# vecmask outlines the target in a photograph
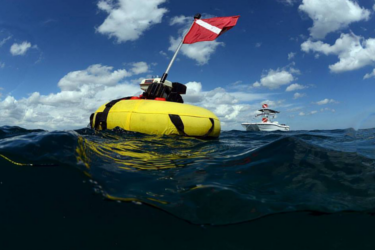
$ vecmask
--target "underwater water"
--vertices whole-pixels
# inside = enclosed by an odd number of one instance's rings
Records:
[[[74,131],[55,131],[29,130],[18,127],[0,126],[0,249],[27,249],[33,246],[43,249],[147,249],[154,248],[177,249],[375,249],[375,159],[375,129],[352,130],[269,132],[223,131],[218,140],[205,140],[174,136],[155,136],[133,133],[118,129],[96,133],[90,129],[82,129]]]

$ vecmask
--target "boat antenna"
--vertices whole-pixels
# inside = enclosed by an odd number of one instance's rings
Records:
[[[194,20],[189,29],[185,34],[182,39],[169,64],[166,70],[163,74],[161,78],[160,83],[164,83],[168,75],[168,73],[177,55],[183,44],[184,39],[187,34],[190,30],[194,23],[196,19],[200,19],[202,14],[198,13],[194,16]]]

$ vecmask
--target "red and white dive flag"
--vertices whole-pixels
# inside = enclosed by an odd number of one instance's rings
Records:
[[[262,107],[263,108],[268,108],[268,105],[267,104],[263,104]]]
[[[235,26],[239,17],[240,16],[232,16],[228,17],[220,17],[205,19],[195,19],[193,24],[191,28],[184,38],[183,43],[186,44],[192,44],[198,42],[206,41],[210,41],[214,40],[222,34]]]

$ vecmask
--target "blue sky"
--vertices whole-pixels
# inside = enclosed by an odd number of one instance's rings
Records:
[[[269,107],[281,111],[277,121],[290,125],[292,130],[311,129],[362,128],[375,127],[375,107],[373,94],[375,89],[375,0],[271,0],[233,1],[121,0],[86,0],[82,1],[32,0],[2,0],[0,6],[0,125],[15,125],[27,128],[58,129],[72,129],[86,127],[89,115],[104,103],[117,98],[141,93],[138,83],[144,78],[163,74],[183,34],[191,23],[195,13],[202,13],[203,18],[240,15],[237,25],[215,41],[184,45],[168,76],[168,80],[181,82],[188,86],[188,93],[184,98],[187,103],[204,107],[214,112],[221,119],[223,130],[242,129],[240,123],[257,121],[253,116],[263,103],[268,103]]]

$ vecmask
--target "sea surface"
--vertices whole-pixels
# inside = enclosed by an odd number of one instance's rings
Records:
[[[119,129],[98,132],[85,128],[73,131],[56,131],[30,130],[20,127],[2,126],[0,133],[0,249],[375,249],[375,129],[357,130],[352,129],[278,132],[223,131],[218,140],[206,140],[175,136],[153,136],[129,132]]]

